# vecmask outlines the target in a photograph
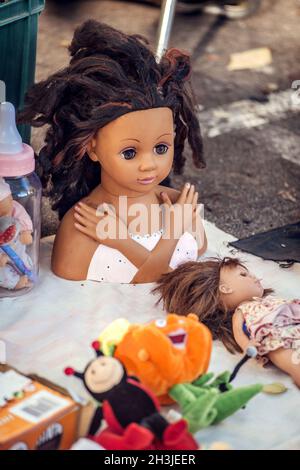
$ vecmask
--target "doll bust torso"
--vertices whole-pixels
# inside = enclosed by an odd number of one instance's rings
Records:
[[[119,250],[107,247],[103,244],[99,244],[94,253],[88,269],[87,279],[102,282],[109,282],[130,283],[138,271],[135,265],[128,260]],[[169,266],[174,270],[180,263],[190,261],[195,261],[197,258],[198,249],[196,241],[190,233],[186,232],[179,239],[169,264]],[[148,250],[152,251],[160,240],[163,233],[163,229],[151,234],[142,235],[130,234],[131,238]]]
[[[128,260],[120,251],[109,247],[95,241],[76,230],[74,226],[74,207],[66,213],[60,225],[55,240],[52,257],[52,269],[55,274],[66,279],[75,280],[92,280],[101,282],[117,282],[130,283],[137,271],[135,265]],[[198,255],[198,248],[197,243],[193,236],[187,232],[179,239],[170,262],[170,266],[173,270],[180,263],[186,261],[196,260]],[[163,229],[163,221],[161,218],[159,230],[152,233],[144,234],[141,233],[131,234],[131,239],[145,248],[150,251],[155,248],[162,235]],[[104,202],[111,202],[103,199],[103,195],[97,187],[85,200],[95,208],[100,204]],[[179,192],[175,190],[161,186],[157,186],[157,192],[166,191],[173,203],[177,199]],[[130,216],[127,221],[130,223]]]

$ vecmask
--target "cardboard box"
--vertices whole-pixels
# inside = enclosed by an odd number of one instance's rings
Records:
[[[0,450],[6,450],[10,449],[19,450],[48,450],[69,449],[73,443],[79,436],[79,424],[82,417],[83,407],[74,401],[65,390],[57,386],[46,380],[36,376],[28,376],[32,381],[32,386],[28,387],[21,397],[9,401],[5,406],[0,408]],[[5,365],[0,367],[0,372],[4,372],[15,369]]]

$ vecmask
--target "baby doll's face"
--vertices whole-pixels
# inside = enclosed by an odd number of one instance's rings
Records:
[[[120,193],[124,189],[133,194],[146,193],[168,176],[172,167],[174,152],[174,127],[172,111],[168,108],[164,107],[131,112],[116,119],[99,130],[91,142],[91,158],[95,161],[99,161],[101,165],[101,181],[106,184],[106,188],[112,192]]]
[[[11,195],[9,195],[4,199],[0,201],[0,217],[5,216],[11,216],[13,208],[13,199]]]
[[[238,307],[242,302],[251,300],[255,297],[262,297],[263,295],[264,289],[261,284],[259,279],[248,271],[245,267],[237,265],[239,266],[226,266],[221,269],[219,290],[220,288],[221,297],[227,308],[234,309]]]

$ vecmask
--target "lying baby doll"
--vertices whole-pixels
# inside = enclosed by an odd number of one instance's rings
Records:
[[[258,358],[270,361],[279,368],[291,376],[296,384],[300,388],[300,300],[289,301],[276,298],[272,295],[272,290],[263,288],[260,281],[237,259],[227,257],[223,259],[214,258],[201,262],[189,262],[182,264],[173,271],[162,276],[153,292],[158,292],[166,310],[170,312],[176,311],[185,314],[192,312],[196,313],[202,322],[208,326],[215,339],[220,339],[230,352],[245,351],[251,345],[257,346]]]

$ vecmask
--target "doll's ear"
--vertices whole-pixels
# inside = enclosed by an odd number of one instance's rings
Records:
[[[98,162],[98,158],[95,152],[91,150],[92,151],[87,151],[88,154],[90,159],[94,162]]]
[[[220,284],[219,289],[219,291],[223,294],[229,294],[233,293],[233,289],[228,286],[225,284]]]
[[[98,158],[95,152],[96,139],[93,137],[89,142],[87,145],[86,150],[87,153],[92,161],[97,162],[98,160]]]

